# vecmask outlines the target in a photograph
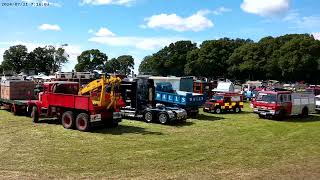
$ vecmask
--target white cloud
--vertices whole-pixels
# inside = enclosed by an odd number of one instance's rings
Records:
[[[286,15],[283,19],[283,21],[291,23],[295,25],[295,26],[291,28],[293,28],[302,29],[310,32],[320,28],[320,16],[301,16],[299,12],[295,10],[296,11],[292,11]]]
[[[95,5],[113,5],[111,4],[119,5],[130,6],[137,0],[81,0],[80,5],[84,5],[88,4]]]
[[[145,37],[125,36],[116,36],[114,37],[92,37],[88,39],[88,41],[97,43],[111,46],[124,47],[134,47],[138,49],[145,50],[154,50],[165,46],[171,43],[176,41],[181,40],[181,38],[171,37],[173,38],[161,37]]]
[[[315,32],[311,34],[313,35],[315,39],[320,40],[320,32]]]
[[[161,28],[173,30],[181,32],[184,31],[195,31],[195,32],[203,30],[207,28],[213,27],[214,25],[212,21],[205,16],[211,12],[208,10],[201,10],[196,13],[188,17],[183,18],[175,14],[164,14],[154,15],[145,19],[146,23],[146,25],[142,25],[141,27],[157,28]]]
[[[228,8],[226,8],[222,6],[223,7],[218,8],[213,11],[213,14],[218,15],[220,15],[226,12],[231,12],[232,10]]]
[[[51,30],[54,31],[60,31],[61,29],[59,25],[53,24],[43,24],[41,25],[37,28],[43,31]]]
[[[283,14],[288,11],[289,7],[290,0],[243,0],[243,2],[241,5],[242,10],[248,13],[250,13],[262,16],[272,16],[270,17],[277,16]]]
[[[94,34],[97,36],[115,36],[115,34],[113,33],[108,29],[104,27],[103,27],[99,29],[97,33]]]
[[[172,38],[164,37],[145,37],[125,36],[117,36],[112,32],[106,28],[100,28],[98,32],[96,32],[94,37],[89,38],[88,41],[111,46],[122,47],[134,47],[141,50],[154,50],[158,48],[164,47],[164,46],[176,41],[180,40],[182,38],[170,37]]]

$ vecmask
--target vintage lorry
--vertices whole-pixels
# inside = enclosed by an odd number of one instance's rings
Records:
[[[16,114],[26,114],[32,117],[33,123],[38,123],[40,118],[56,117],[60,120],[64,128],[69,129],[75,128],[81,131],[89,131],[94,125],[105,124],[116,127],[121,120],[120,108],[121,104],[121,97],[117,90],[121,80],[118,78],[112,77],[108,78],[102,77],[103,78],[90,82],[86,87],[80,88],[78,82],[62,81],[45,82],[42,86],[41,91],[37,94],[38,98],[35,100],[30,99],[28,100],[10,100],[1,98],[1,104],[6,106],[12,110]]]
[[[275,118],[280,120],[288,116],[297,115],[306,116],[310,113],[315,113],[315,98],[314,94],[306,92],[298,92],[286,91],[280,90],[282,91],[273,90],[275,91],[263,91],[259,92],[258,96],[252,102],[253,111],[258,114],[260,118]]]
[[[131,118],[142,119],[146,122],[150,123],[151,122],[158,122],[162,124],[167,124],[171,122],[184,121],[187,119],[187,114],[185,110],[180,108],[175,108],[167,107],[163,105],[157,105],[155,98],[156,97],[154,83],[153,79],[148,79],[148,77],[139,77],[132,79],[123,79],[121,83],[120,90],[122,97],[124,100],[126,105],[121,108],[121,112],[124,117]]]

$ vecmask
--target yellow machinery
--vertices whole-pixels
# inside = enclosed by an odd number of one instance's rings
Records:
[[[119,88],[121,80],[119,77],[116,77],[112,76],[108,78],[105,78],[105,76],[103,76],[99,79],[95,80],[91,82],[87,85],[85,87],[81,88],[78,94],[83,95],[89,93],[91,97],[93,92],[99,92],[100,90],[100,97],[96,98],[93,98],[93,104],[98,106],[105,107],[108,109],[113,106],[115,108],[120,97],[120,95],[116,92],[116,88]],[[106,86],[110,86],[110,98],[106,96]]]

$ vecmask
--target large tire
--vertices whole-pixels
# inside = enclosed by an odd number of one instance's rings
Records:
[[[61,122],[64,128],[69,129],[70,129],[74,128],[75,124],[74,116],[72,111],[67,111],[62,114]]]
[[[91,127],[89,115],[86,113],[80,113],[76,118],[76,128],[80,131],[89,131]]]
[[[280,110],[278,117],[275,119],[278,120],[280,121],[285,119],[286,115],[286,111],[282,109],[283,110]]]
[[[167,113],[161,112],[158,114],[158,119],[161,124],[167,124],[169,121],[169,115],[168,117]]]
[[[240,113],[241,112],[241,108],[238,106],[237,106],[232,110],[236,113]]]
[[[153,122],[153,115],[151,111],[147,111],[145,112],[143,117],[145,122],[149,123]]]
[[[39,116],[38,109],[35,105],[34,107],[33,105],[31,113],[32,122],[34,123],[38,123],[39,121]]]
[[[307,107],[305,107],[302,109],[301,116],[303,117],[307,117],[309,113],[309,111]]]
[[[220,107],[216,107],[214,112],[217,114],[221,114],[222,113],[222,109]]]

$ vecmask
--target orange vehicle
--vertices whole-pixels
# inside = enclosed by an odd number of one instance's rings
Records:
[[[204,105],[203,110],[205,112],[210,112],[219,114],[224,112],[231,111],[238,113],[242,111],[241,110],[243,107],[243,97],[241,94],[235,93],[218,93],[214,95],[211,100],[207,101]]]

